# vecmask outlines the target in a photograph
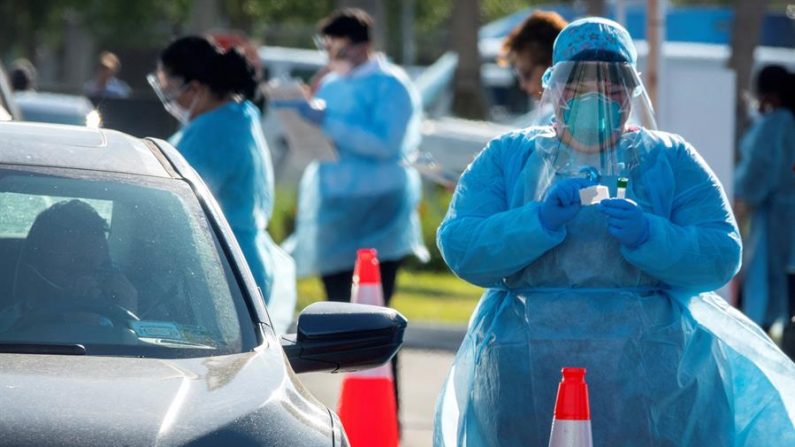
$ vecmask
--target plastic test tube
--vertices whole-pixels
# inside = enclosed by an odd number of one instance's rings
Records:
[[[626,197],[625,195],[627,186],[628,186],[629,179],[624,177],[619,177],[617,180],[617,198],[620,199],[625,199]]]

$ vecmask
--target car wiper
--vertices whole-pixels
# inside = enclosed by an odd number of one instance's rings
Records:
[[[205,344],[176,339],[161,337],[155,338],[139,338],[140,341],[147,343],[156,345],[172,347],[193,348],[201,349],[214,350],[218,347],[211,345]]]
[[[0,353],[27,354],[41,354],[64,355],[85,355],[86,351],[85,346],[78,344],[56,344],[22,343],[0,343]]]

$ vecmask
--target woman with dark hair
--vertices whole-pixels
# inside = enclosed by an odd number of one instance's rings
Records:
[[[743,286],[743,310],[753,320],[764,327],[769,327],[777,321],[790,316],[795,311],[794,294],[787,282],[787,271],[795,259],[795,173],[795,81],[795,75],[779,65],[769,65],[759,71],[755,84],[756,110],[759,114],[742,139],[740,145],[741,159],[736,171],[735,180],[736,208],[739,214],[749,213],[750,232],[745,243],[745,280]]]
[[[202,177],[218,201],[234,233],[266,301],[277,332],[284,332],[290,324],[295,303],[295,268],[292,259],[272,241],[266,230],[268,221],[272,214],[274,194],[273,174],[270,156],[261,126],[259,110],[248,100],[254,95],[257,85],[255,70],[241,53],[234,49],[223,52],[205,37],[189,36],[174,41],[161,53],[156,72],[148,76],[148,80],[167,110],[184,125],[170,140]]]

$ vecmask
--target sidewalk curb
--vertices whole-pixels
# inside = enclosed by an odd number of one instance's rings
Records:
[[[421,349],[428,350],[440,350],[452,352],[456,352],[463,341],[467,326],[462,325],[422,322],[409,322],[404,335],[404,341],[403,348]]]

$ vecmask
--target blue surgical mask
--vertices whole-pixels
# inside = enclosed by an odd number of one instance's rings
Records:
[[[589,92],[574,97],[567,101],[565,105],[561,107],[562,111],[562,119],[573,139],[585,146],[597,146],[610,141],[613,134],[621,129],[622,123],[622,108],[620,103],[598,92]]]

